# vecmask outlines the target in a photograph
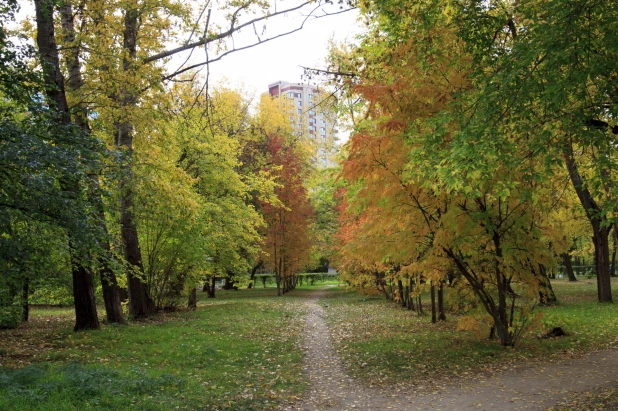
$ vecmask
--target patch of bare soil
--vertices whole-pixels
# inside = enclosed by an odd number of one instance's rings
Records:
[[[303,348],[305,355],[305,368],[309,378],[310,390],[300,402],[282,406],[281,411],[342,410],[496,410],[506,411],[527,410],[546,410],[576,393],[597,392],[618,386],[618,349],[592,352],[579,358],[524,366],[517,369],[498,372],[490,377],[479,376],[459,385],[446,385],[433,392],[427,392],[427,388],[411,386],[382,387],[368,386],[350,377],[346,372],[331,343],[331,337],[324,319],[328,310],[317,301],[325,295],[326,291],[315,292],[314,299],[306,301],[308,315],[306,324]],[[582,409],[558,407],[554,410]]]

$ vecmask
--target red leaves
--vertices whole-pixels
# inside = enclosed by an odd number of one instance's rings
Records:
[[[263,248],[269,265],[278,276],[283,277],[289,276],[300,271],[309,262],[310,242],[308,231],[309,222],[313,215],[313,209],[309,202],[308,196],[302,180],[302,162],[300,156],[295,152],[293,147],[285,145],[284,139],[277,136],[271,136],[268,145],[270,172],[277,177],[277,182],[281,185],[274,190],[281,204],[262,203],[264,218],[267,224],[266,237]]]

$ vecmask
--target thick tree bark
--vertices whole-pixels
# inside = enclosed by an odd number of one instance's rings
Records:
[[[598,302],[612,302],[612,298],[609,265],[609,244],[608,237],[610,228],[606,218],[601,209],[584,183],[583,179],[579,172],[575,161],[572,147],[568,147],[564,154],[565,161],[572,184],[585,211],[587,217],[591,224],[593,232],[592,238],[595,250],[595,263],[597,275]]]
[[[63,76],[60,69],[60,65],[53,24],[53,2],[42,0],[35,0],[35,5],[37,28],[37,44],[41,58],[46,86],[46,96],[59,115],[58,121],[63,125],[70,125],[70,114],[66,98]],[[75,331],[86,329],[96,329],[100,328],[95,304],[92,273],[72,253],[71,258],[73,289],[76,316]],[[67,190],[74,193],[78,193],[78,187],[68,187]],[[72,235],[69,231],[70,250],[74,249],[72,242]]]
[[[99,329],[100,327],[97,314],[94,293],[93,276],[83,265],[79,265],[73,268],[74,273],[78,270],[78,275],[73,274],[73,292],[76,316],[76,322],[74,327],[74,331],[90,329]]]
[[[566,252],[561,254],[561,256],[568,278],[570,282],[574,282],[578,280],[577,279],[574,273],[573,268],[571,261],[571,257],[569,252]]]

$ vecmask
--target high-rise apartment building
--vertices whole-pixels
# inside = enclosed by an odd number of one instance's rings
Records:
[[[312,141],[315,148],[315,164],[320,167],[328,167],[334,165],[333,157],[338,150],[339,139],[336,124],[336,117],[322,91],[311,85],[299,83],[291,83],[284,81],[279,81],[268,85],[270,96],[281,98],[295,132],[299,135],[306,135]]]

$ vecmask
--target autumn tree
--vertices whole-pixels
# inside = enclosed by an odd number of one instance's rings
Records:
[[[97,112],[99,125],[97,131],[108,137],[123,154],[118,165],[123,171],[119,176],[119,201],[122,247],[127,265],[130,302],[129,311],[132,316],[143,316],[154,312],[155,306],[142,280],[143,264],[136,219],[132,213],[135,203],[135,172],[134,165],[135,139],[145,138],[149,116],[153,111],[164,83],[177,76],[208,65],[230,53],[254,46],[288,33],[277,33],[267,39],[257,35],[250,44],[236,48],[225,43],[240,30],[293,11],[307,9],[307,19],[322,9],[323,5],[302,1],[285,9],[272,10],[269,3],[251,1],[226,3],[221,6],[221,13],[211,13],[207,6],[199,10],[196,18],[190,5],[174,1],[147,1],[141,2],[115,1],[111,2],[84,2],[79,4],[79,28],[71,53],[75,52],[83,62],[84,84],[72,99],[76,101],[91,101]],[[169,72],[163,65],[170,57],[202,47],[207,50],[205,59],[196,63],[187,58],[184,64]],[[178,47],[165,48],[169,39],[185,36]],[[223,16],[223,21],[216,21],[215,16]]]
[[[283,138],[276,136],[271,136],[268,143],[269,163],[269,173],[275,176],[278,186],[275,190],[276,200],[263,202],[262,207],[266,228],[266,232],[263,249],[264,259],[275,275],[277,285],[278,295],[284,294],[296,286],[296,275],[308,264],[310,255],[309,223],[313,213],[302,178],[302,161],[293,146],[285,145]]]
[[[528,158],[535,158],[545,167],[541,171],[529,169],[525,177],[538,179],[562,167],[567,173],[591,227],[597,276],[598,301],[612,302],[610,278],[609,237],[616,206],[615,176],[616,160],[614,149],[617,130],[613,123],[616,106],[615,90],[616,79],[611,68],[618,49],[613,27],[609,22],[614,20],[616,10],[614,2],[593,3],[582,1],[565,3],[560,1],[515,3],[505,1],[492,3],[472,2],[451,6],[453,21],[475,64],[470,76],[477,86],[467,106],[475,109],[463,113],[461,139],[454,140],[449,149],[439,148],[450,157],[450,166],[456,175],[468,168],[470,150],[492,153],[477,164],[477,171],[488,172],[497,164],[513,164],[516,158],[512,152],[526,152]],[[508,130],[518,138],[509,138]]]
[[[377,12],[370,34],[366,36],[356,55],[360,64],[352,88],[367,101],[364,121],[359,122],[348,146],[349,154],[345,161],[342,176],[347,181],[346,200],[353,230],[340,250],[353,265],[356,260],[364,272],[374,272],[377,287],[406,274],[416,276],[418,284],[433,285],[445,281],[454,270],[462,280],[455,283],[470,290],[484,310],[503,345],[512,345],[525,329],[529,309],[541,295],[547,300],[551,294],[545,268],[553,264],[553,253],[548,246],[555,234],[544,217],[545,208],[537,204],[543,182],[527,178],[528,172],[542,170],[538,160],[524,158],[515,150],[509,152],[509,161],[493,163],[495,147],[481,151],[467,140],[462,131],[461,114],[475,89],[469,78],[473,61],[450,18],[450,10],[435,3],[403,12],[396,4],[378,2],[370,12]],[[467,159],[466,168],[452,170],[449,159],[458,156]],[[503,138],[516,140],[519,136],[511,130],[500,128]],[[491,161],[493,169],[482,168]]]

